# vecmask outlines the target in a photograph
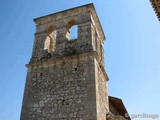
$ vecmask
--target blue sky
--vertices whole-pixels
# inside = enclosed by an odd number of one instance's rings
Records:
[[[160,118],[160,103],[159,105],[160,97],[159,91],[160,81],[160,22],[157,18],[149,1],[150,0],[85,0],[81,1],[71,0],[6,0],[0,0],[0,45],[0,53],[1,57],[0,62],[1,63],[0,72],[0,120],[19,120],[25,83],[27,70],[25,66],[30,60],[33,44],[35,28],[34,18],[64,10],[70,8],[89,3],[94,3],[106,37],[105,46],[105,68],[110,79],[109,82],[109,95],[121,98],[130,114],[140,114],[144,113],[151,114],[159,114]]]

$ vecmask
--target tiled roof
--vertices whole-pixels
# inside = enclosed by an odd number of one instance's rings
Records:
[[[151,3],[154,9],[159,20],[160,22],[160,0],[150,0]]]

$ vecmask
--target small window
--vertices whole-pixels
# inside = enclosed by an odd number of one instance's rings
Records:
[[[70,40],[74,40],[78,38],[78,25],[75,25],[71,27],[70,30]]]

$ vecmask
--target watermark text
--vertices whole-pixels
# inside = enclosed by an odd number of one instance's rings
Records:
[[[126,118],[129,117],[132,119],[141,118],[151,119],[155,119],[159,118],[159,115],[157,114],[149,114],[145,113],[139,114],[130,114],[126,113],[125,116]]]

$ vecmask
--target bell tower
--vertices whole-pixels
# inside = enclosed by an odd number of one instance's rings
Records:
[[[88,4],[86,5],[70,9],[45,16],[34,19],[34,21],[36,24],[36,29],[33,49],[31,58],[29,64],[26,65],[28,69],[24,94],[21,116],[20,120],[106,120],[106,113],[109,112],[108,99],[108,93],[107,84],[108,78],[104,68],[104,49],[103,44],[105,37],[100,23],[96,12],[93,4]],[[70,36],[72,32],[72,27],[77,26],[77,37],[73,38]]]

